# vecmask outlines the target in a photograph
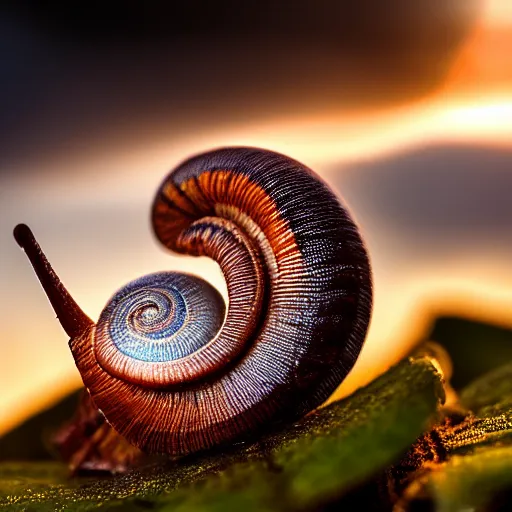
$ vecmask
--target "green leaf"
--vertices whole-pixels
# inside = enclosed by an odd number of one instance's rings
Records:
[[[319,410],[279,432],[268,434],[254,444],[241,443],[228,449],[213,451],[172,461],[164,461],[117,476],[92,480],[65,480],[62,466],[57,463],[0,463],[0,506],[7,510],[90,510],[100,506],[122,510],[184,510],[188,511],[271,510],[312,510],[341,496],[368,480],[398,459],[423,431],[431,426],[444,395],[440,376],[428,357],[417,356],[406,359],[375,381],[346,399]]]
[[[395,506],[395,511],[423,509],[446,511],[475,510],[502,510],[501,506],[512,503],[512,406],[512,363],[481,376],[461,391],[461,405],[472,412],[463,417],[449,416],[431,431],[418,440],[403,460],[392,469],[390,483],[396,487],[401,498]],[[409,486],[403,493],[404,483]]]
[[[485,409],[489,407],[496,407],[496,405],[500,405],[505,408],[509,407],[512,408],[512,362],[494,370],[478,378],[461,391],[460,398],[462,405],[471,410],[476,414],[480,416],[488,416],[490,411]]]
[[[460,396],[461,405],[471,411],[464,421],[458,425],[449,432],[445,433],[446,439],[450,438],[451,451],[465,451],[476,446],[508,443],[512,442],[512,364],[508,364],[492,371],[480,377],[463,389]]]
[[[453,456],[443,465],[419,479],[409,487],[402,499],[395,508],[396,512],[404,510],[413,510],[417,508],[423,510],[435,510],[439,512],[457,512],[465,510],[479,511],[492,510],[510,510],[504,506],[512,502],[512,446],[479,448],[474,453],[462,456],[458,455]]]
[[[439,317],[435,322],[428,339],[440,343],[447,351],[452,359],[453,367],[453,374],[451,380],[452,386],[458,391],[462,389],[475,379],[507,362],[512,362],[512,330],[499,326],[467,319],[455,317]]]

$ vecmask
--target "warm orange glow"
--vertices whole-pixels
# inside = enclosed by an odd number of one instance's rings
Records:
[[[481,19],[483,25],[490,26],[512,26],[512,4],[507,0],[485,0],[483,6]]]
[[[466,42],[455,61],[444,85],[446,91],[455,91],[461,94],[480,92],[500,94],[512,93],[512,59],[510,59],[510,49],[512,45],[512,4],[507,0],[488,0],[483,3],[482,15],[471,36]]]

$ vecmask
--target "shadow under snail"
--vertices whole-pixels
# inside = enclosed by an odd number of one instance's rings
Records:
[[[222,297],[210,284],[192,275],[164,271],[139,278],[119,290],[106,306],[95,325],[77,305],[58,278],[26,225],[20,224],[14,230],[15,239],[26,252],[70,341],[69,345],[87,391],[110,425],[131,443],[146,452],[182,455],[254,435],[271,425],[295,421],[324,402],[347,375],[359,355],[369,323],[372,300],[371,271],[367,254],[355,224],[336,196],[315,173],[302,164],[283,155],[256,148],[226,148],[201,154],[186,161],[164,178],[152,206],[152,226],[159,241],[174,252],[214,258],[223,271],[228,289],[227,312]]]

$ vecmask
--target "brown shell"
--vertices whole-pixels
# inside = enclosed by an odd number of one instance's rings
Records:
[[[207,255],[218,261],[226,277],[229,299],[227,314],[220,331],[200,349],[185,357],[170,361],[130,361],[126,354],[116,354],[116,347],[104,325],[89,325],[69,342],[83,380],[95,403],[112,426],[132,443],[143,450],[177,455],[197,451],[254,433],[274,423],[292,421],[318,406],[329,397],[353,366],[363,344],[370,318],[372,298],[371,273],[367,254],[355,224],[339,200],[321,179],[305,166],[283,155],[255,148],[226,148],[197,156],[185,162],[167,176],[156,195],[151,215],[157,238],[171,250],[192,255]]]

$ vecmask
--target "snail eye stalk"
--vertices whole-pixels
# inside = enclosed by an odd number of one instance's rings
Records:
[[[18,244],[25,252],[30,261],[39,280],[52,305],[63,328],[70,338],[74,338],[82,333],[93,324],[92,320],[86,315],[70,295],[53,269],[35,238],[32,232],[28,226],[24,224],[20,224],[15,227],[13,234]]]

